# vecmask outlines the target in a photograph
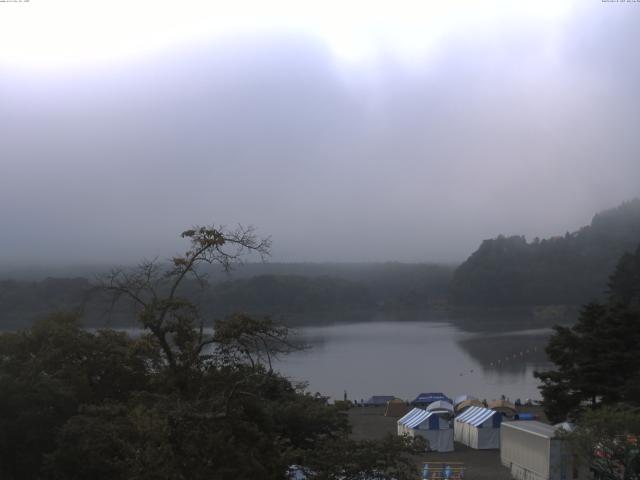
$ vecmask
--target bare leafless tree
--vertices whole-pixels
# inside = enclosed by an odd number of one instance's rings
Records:
[[[242,313],[237,313],[225,319],[216,321],[214,334],[211,338],[211,343],[215,343],[218,349],[216,357],[220,364],[247,364],[255,369],[257,365],[265,365],[269,372],[273,372],[273,362],[282,355],[307,348],[308,347],[296,339],[292,339],[288,328],[274,323],[269,318],[257,319]]]
[[[130,269],[115,269],[101,279],[101,287],[112,294],[112,306],[125,298],[135,305],[141,325],[150,332],[157,341],[169,367],[175,370],[198,361],[203,348],[214,341],[213,335],[205,335],[204,322],[197,307],[180,293],[186,279],[194,279],[203,287],[206,283],[206,274],[199,268],[204,264],[218,264],[227,272],[249,254],[258,254],[263,261],[270,253],[271,241],[269,237],[259,238],[252,227],[239,226],[234,229],[228,229],[223,226],[195,226],[180,235],[189,241],[189,249],[182,255],[173,257],[168,264],[155,259],[142,261],[138,266]]]

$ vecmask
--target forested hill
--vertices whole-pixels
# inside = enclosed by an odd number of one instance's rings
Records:
[[[483,241],[479,248],[462,264],[455,271],[451,286],[451,299],[455,305],[481,306],[579,305],[603,296],[607,288],[607,278],[624,252],[634,252],[640,242],[640,199],[634,199],[615,208],[595,214],[590,225],[563,236],[529,242],[522,236],[500,237]]]

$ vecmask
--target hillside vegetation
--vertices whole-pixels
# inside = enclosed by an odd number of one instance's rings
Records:
[[[209,280],[204,289],[194,281],[185,283],[185,295],[209,317],[220,318],[238,310],[257,315],[273,315],[291,325],[298,325],[370,318],[373,311],[397,312],[443,310],[448,304],[468,316],[472,313],[491,312],[492,317],[512,307],[524,310],[537,306],[575,306],[603,298],[607,290],[607,278],[621,256],[634,251],[640,242],[640,198],[595,215],[590,225],[563,236],[528,241],[522,236],[500,236],[486,241],[459,267],[427,263],[415,264],[394,263],[251,263],[237,265],[228,276],[221,268],[204,270]],[[86,325],[131,325],[134,312],[125,305],[112,310],[109,303],[97,293],[87,266],[87,275],[74,278],[38,278],[0,281],[0,329],[10,329],[27,325],[53,311],[64,310],[80,310]]]
[[[623,254],[634,250],[640,242],[640,199],[634,199],[615,208],[596,214],[590,224],[573,233],[541,240],[536,238],[530,243],[522,236],[499,237],[483,241],[479,248],[455,271],[451,285],[451,299],[455,305],[490,306],[577,305],[603,297],[607,287],[607,278]]]

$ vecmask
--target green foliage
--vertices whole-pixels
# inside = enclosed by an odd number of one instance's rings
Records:
[[[609,283],[609,291],[611,298],[611,302],[640,308],[640,244],[635,253],[625,253],[619,261],[614,272],[610,278]]]
[[[549,359],[557,366],[554,370],[535,373],[542,382],[541,390],[545,403],[545,410],[549,418],[555,421],[564,420],[568,414],[577,415],[586,404],[594,407],[601,404],[614,404],[618,402],[640,405],[640,313],[634,296],[627,293],[637,291],[640,277],[640,248],[635,255],[624,255],[611,278],[610,296],[607,304],[590,303],[584,307],[576,324],[570,328],[557,326],[546,349]]]
[[[150,381],[149,365],[154,362],[143,342],[129,339],[125,334],[111,331],[87,332],[81,329],[76,315],[57,314],[36,324],[30,331],[0,334],[0,465],[1,478],[31,478],[39,469],[43,452],[50,451],[55,443],[55,433],[77,410],[81,404],[97,403],[109,400],[120,401],[126,399],[133,389],[142,388]]]
[[[260,322],[239,315],[224,321],[213,345],[217,348],[198,362],[191,362],[174,370],[165,362],[158,362],[163,353],[158,343],[147,337],[133,339],[113,331],[89,332],[82,330],[74,316],[57,315],[36,325],[32,330],[0,335],[0,389],[0,473],[3,479],[53,478],[155,479],[240,478],[281,478],[291,461],[305,458],[306,452],[318,449],[318,442],[344,438],[349,430],[345,416],[315,397],[297,390],[285,379],[264,366],[259,355],[251,364],[225,353],[231,346],[250,340],[252,333],[277,336],[274,332],[282,332],[269,321]],[[175,375],[186,376],[188,388],[181,389]]]
[[[410,479],[417,478],[415,463],[411,455],[425,452],[426,444],[422,437],[411,438],[388,435],[380,441],[355,441],[347,439],[343,439],[326,443],[308,456],[306,465],[308,471],[315,474],[312,478],[319,480],[330,480],[334,479],[349,480],[359,480],[368,479],[375,480]]]
[[[580,420],[579,428],[565,437],[569,440],[573,451],[580,460],[583,465],[589,465],[603,478],[613,480],[638,480],[640,476],[640,446],[637,441],[640,436],[640,413],[639,409],[622,406],[608,406],[593,410],[586,411]]]
[[[82,329],[77,316],[60,314],[38,323],[32,329],[0,336],[0,478],[10,480],[48,479],[179,480],[259,478],[283,480],[290,464],[309,465],[320,479],[358,478],[374,469],[378,478],[410,479],[417,474],[405,452],[417,447],[400,439],[387,439],[384,443],[350,441],[347,419],[343,412],[294,386],[273,370],[272,359],[297,347],[289,341],[288,330],[267,318],[257,319],[240,313],[208,325],[198,308],[182,295],[187,278],[200,283],[205,279],[197,268],[201,263],[218,262],[226,269],[246,250],[265,254],[268,242],[256,239],[249,228],[230,231],[196,227],[183,233],[191,247],[165,270],[154,262],[145,262],[131,271],[116,270],[104,279],[104,288],[114,295],[114,300],[128,299],[135,307],[146,334],[137,339],[111,330],[92,332]]]
[[[527,242],[523,236],[500,237],[482,242],[481,246],[455,271],[451,285],[451,295],[453,302],[459,305],[493,306],[578,305],[600,298],[606,286],[607,277],[625,252],[634,250],[640,241],[640,199],[635,199],[616,208],[595,215],[590,225],[565,236]]]
[[[217,401],[188,399],[171,395],[160,395],[153,398],[134,399],[125,406],[120,405],[86,409],[66,423],[59,436],[58,447],[48,458],[47,469],[53,478],[155,479],[248,478],[258,475],[263,478],[279,478],[287,466],[287,451],[284,439],[279,438],[268,415],[262,410],[265,406],[244,404],[225,411]]]

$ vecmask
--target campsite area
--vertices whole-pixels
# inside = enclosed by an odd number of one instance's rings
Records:
[[[476,480],[510,480],[511,476],[508,468],[502,466],[500,462],[500,450],[476,450],[456,442],[454,452],[441,453],[437,452],[427,452],[416,457],[416,462],[421,469],[424,462],[463,462],[465,469],[465,478]],[[359,440],[372,440],[381,438],[388,434],[397,435],[397,418],[384,416],[385,407],[355,407],[348,410],[349,419],[352,426],[352,438]],[[540,406],[522,407],[519,413],[533,413],[544,421],[544,414]]]

